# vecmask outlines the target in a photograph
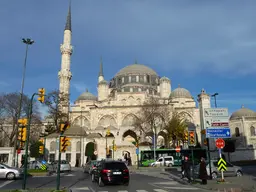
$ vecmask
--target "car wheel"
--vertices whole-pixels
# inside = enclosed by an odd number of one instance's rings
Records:
[[[104,184],[101,177],[99,177],[98,183],[99,187],[103,187],[104,185]]]
[[[212,174],[212,179],[217,179],[217,174],[218,173],[214,172]]]
[[[13,172],[9,172],[8,174],[7,172],[6,178],[9,180],[14,180],[15,178],[15,174]]]
[[[91,181],[94,182],[95,182],[95,177],[93,173],[91,176]]]
[[[167,165],[169,166],[167,167],[172,167],[174,165],[171,163]]]
[[[241,177],[243,175],[241,171],[237,171],[236,174],[237,177]]]
[[[122,185],[127,186],[129,185],[129,182],[126,182]]]
[[[37,166],[34,168],[37,170],[40,168]]]

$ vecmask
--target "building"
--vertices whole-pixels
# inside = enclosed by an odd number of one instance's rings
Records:
[[[179,86],[175,89],[171,90],[171,80],[166,77],[159,77],[156,71],[146,66],[136,62],[122,69],[114,75],[111,81],[107,82],[104,77],[103,63],[102,59],[99,65],[98,86],[98,96],[94,95],[87,90],[79,96],[69,111],[69,103],[62,104],[63,110],[69,112],[71,127],[63,134],[71,138],[71,144],[67,149],[66,153],[63,153],[61,158],[70,161],[72,166],[80,166],[87,161],[88,155],[86,151],[90,149],[93,154],[99,158],[106,158],[107,149],[111,149],[113,139],[117,148],[113,158],[121,158],[125,153],[130,155],[133,164],[136,164],[136,148],[132,142],[137,136],[141,137],[144,143],[152,143],[152,139],[149,134],[142,133],[134,128],[134,123],[140,116],[141,105],[148,99],[152,97],[157,98],[161,104],[165,105],[169,109],[170,113],[169,117],[171,118],[171,113],[175,111],[182,115],[190,124],[189,128],[196,130],[197,134],[200,135],[202,122],[200,122],[202,109],[211,107],[210,96],[203,89],[196,100],[192,96],[188,90]],[[64,32],[64,41],[60,48],[62,56],[61,69],[58,74],[60,82],[59,87],[60,92],[70,95],[70,83],[72,76],[70,69],[70,62],[73,49],[71,43],[72,36],[71,19],[71,10],[70,6]],[[46,146],[49,156],[50,161],[58,158],[58,134],[51,134],[46,139]],[[239,132],[244,125],[244,113],[236,112],[230,117],[232,127],[239,127]],[[250,111],[250,113],[246,114],[246,120],[248,115],[253,127],[256,127],[255,112]],[[158,131],[157,134],[159,147],[164,143],[163,131]],[[141,145],[141,149],[148,149],[152,145]],[[110,130],[110,135],[106,137],[107,130]],[[200,143],[202,137],[198,137]],[[253,137],[255,137],[255,128]],[[249,133],[243,132],[243,135]],[[196,101],[199,103],[198,108]]]

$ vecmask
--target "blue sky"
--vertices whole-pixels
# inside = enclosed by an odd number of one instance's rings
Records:
[[[71,70],[73,75],[71,83],[71,100],[74,101],[87,87],[91,93],[97,94],[96,90],[100,59],[102,55],[105,79],[109,80],[122,68],[137,61],[152,68],[161,76],[168,76],[172,82],[172,89],[177,88],[179,84],[190,91],[195,98],[202,88],[211,94],[216,92],[220,93],[217,99],[219,107],[228,107],[230,112],[240,109],[242,104],[256,111],[256,27],[256,1],[227,1],[197,0],[193,1],[187,0],[181,1],[163,0],[159,1],[151,0],[72,0],[72,24],[74,52],[72,56]],[[68,0],[47,0],[41,1],[27,0],[23,1],[13,0],[0,0],[1,31],[0,62],[1,67],[0,74],[0,92],[11,92],[20,90],[21,78],[25,52],[25,45],[21,42],[21,38],[32,38],[36,41],[29,49],[25,87],[25,93],[30,95],[40,87],[45,87],[47,91],[59,88],[57,75],[60,68],[61,58],[59,47],[63,39],[63,34],[68,8]]]

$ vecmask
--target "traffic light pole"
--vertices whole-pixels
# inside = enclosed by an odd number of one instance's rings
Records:
[[[59,136],[59,149],[58,160],[57,175],[56,190],[59,190],[60,188],[60,166],[61,162],[60,164],[61,158],[61,136],[63,135],[62,131]]]
[[[27,173],[28,156],[28,149],[30,134],[30,128],[32,113],[32,111],[34,96],[39,94],[35,93],[34,93],[31,98],[29,105],[28,119],[27,132],[26,139],[25,150],[24,167],[24,173],[22,185],[22,189],[24,190],[26,189]]]

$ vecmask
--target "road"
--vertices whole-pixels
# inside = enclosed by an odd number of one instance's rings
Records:
[[[103,187],[99,187],[96,183],[92,183],[89,175],[85,174],[81,171],[76,171],[71,174],[61,176],[61,188],[68,188],[72,190],[72,192],[172,192],[193,191],[200,190],[192,186],[179,184],[178,182],[171,180],[164,179],[155,177],[131,173],[130,186],[116,185],[108,185]],[[50,188],[52,189],[56,187],[56,176],[50,176],[46,177],[32,177],[28,178],[27,188]],[[22,184],[22,180],[10,181],[0,180],[0,192],[3,189],[20,189]]]

